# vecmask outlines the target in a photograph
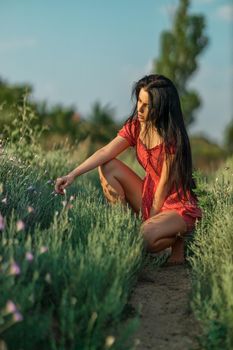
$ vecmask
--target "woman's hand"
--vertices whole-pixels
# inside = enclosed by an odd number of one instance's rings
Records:
[[[55,191],[60,194],[64,195],[65,194],[64,189],[68,186],[72,184],[75,178],[71,175],[69,174],[67,175],[56,179],[55,187]]]

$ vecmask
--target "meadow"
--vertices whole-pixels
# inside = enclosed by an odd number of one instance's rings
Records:
[[[79,177],[66,191],[65,196],[60,196],[54,192],[54,182],[57,177],[64,175],[83,161],[87,155],[80,144],[72,146],[65,143],[46,152],[41,148],[39,141],[41,130],[31,127],[33,113],[24,106],[16,121],[14,130],[8,131],[8,137],[1,140],[0,151],[0,333],[0,349],[16,350],[43,349],[60,350],[135,349],[133,335],[140,322],[139,309],[132,317],[128,301],[130,293],[137,283],[137,277],[147,260],[139,230],[142,220],[134,215],[131,210],[120,205],[110,205],[104,197],[100,186],[97,169]],[[196,227],[195,234],[187,247],[187,258],[192,274],[192,288],[191,303],[194,314],[202,326],[203,334],[200,334],[200,342],[204,349],[233,349],[233,233],[232,229],[233,217],[233,158],[229,157],[224,165],[207,177],[199,171],[195,172],[199,201],[204,213],[203,219]],[[140,174],[144,173],[139,165],[134,161],[129,151],[119,156]]]

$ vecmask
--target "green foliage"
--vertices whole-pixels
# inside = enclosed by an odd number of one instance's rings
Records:
[[[31,85],[19,84],[11,85],[7,83],[7,82],[0,78],[0,99],[1,103],[0,108],[0,129],[3,130],[4,125],[8,125],[10,126],[15,116],[15,112],[16,114],[19,107],[19,106],[22,107],[23,101],[22,102],[22,97],[25,93],[26,92],[31,93],[32,91],[32,87]]]
[[[3,135],[10,140],[11,150],[17,152],[17,156],[27,162],[31,162],[35,155],[40,149],[40,146],[38,145],[38,141],[46,128],[47,127],[40,127],[39,125],[35,125],[34,121],[38,119],[35,113],[30,105],[27,101],[28,95],[26,92],[23,97],[22,105],[18,105],[15,113],[15,117],[12,122],[12,126],[6,125],[3,128]]]
[[[190,141],[194,166],[195,168],[202,169],[202,171],[208,174],[213,171],[217,169],[222,163],[224,163],[228,155],[225,149],[215,143],[210,141],[206,136],[202,135],[190,137]]]
[[[214,175],[199,181],[199,202],[203,211],[203,218],[197,227],[195,237],[190,247],[193,253],[189,260],[192,270],[193,290],[192,303],[192,308],[202,327],[203,332],[199,339],[203,349],[224,349],[229,350],[233,348],[233,305],[232,301],[233,289],[233,255],[232,253],[233,241],[232,229],[233,221],[233,159],[231,156],[221,168],[216,171]]]
[[[75,111],[75,106],[65,107],[59,104],[49,107],[45,101],[39,102],[33,100],[29,98],[33,90],[31,86],[27,85],[12,85],[0,79],[0,99],[2,102],[0,106],[0,127],[6,131],[11,137],[15,136],[15,143],[17,139],[17,135],[21,132],[17,122],[19,118],[21,121],[23,115],[31,114],[30,124],[35,134],[35,129],[39,130],[43,129],[43,138],[39,141],[47,141],[48,136],[54,135],[58,135],[62,136],[67,135],[72,142],[79,142],[89,138],[93,146],[89,153],[93,153],[96,144],[106,144],[115,136],[118,129],[118,125],[113,119],[114,110],[107,105],[103,107],[99,102],[95,102],[92,107],[90,114],[87,118],[82,118],[80,114]],[[27,127],[24,124],[24,129]],[[28,127],[28,133],[30,128]]]
[[[160,46],[160,55],[158,59],[154,60],[153,72],[163,74],[172,80],[175,84],[179,92],[181,99],[182,108],[185,120],[187,126],[191,125],[195,119],[194,113],[201,103],[200,97],[196,91],[188,87],[189,80],[197,69],[198,67],[198,58],[208,43],[208,39],[204,32],[205,28],[205,18],[201,15],[192,15],[188,13],[190,2],[189,0],[180,0],[173,21],[171,31],[163,31],[161,35]]]
[[[8,141],[4,141],[4,147],[0,159],[0,208],[1,218],[0,241],[0,282],[1,286],[0,303],[0,338],[5,341],[9,350],[17,348],[30,349],[107,349],[110,335],[113,342],[112,349],[130,349],[129,340],[139,323],[138,314],[126,324],[120,323],[125,316],[125,308],[129,294],[135,283],[137,273],[141,266],[143,255],[142,238],[139,234],[139,222],[128,208],[123,208],[120,204],[112,207],[104,200],[100,186],[96,187],[91,175],[81,178],[69,188],[64,198],[54,193],[54,181],[56,177],[74,167],[69,158],[71,150],[68,146],[45,153],[37,144],[40,133],[31,129],[30,124],[34,115],[27,105],[25,96],[25,102],[19,113],[19,123],[16,127],[17,133],[8,130]],[[14,301],[23,319],[14,322],[15,313],[9,312],[5,315],[7,301]],[[20,272],[12,271],[12,264],[16,264]],[[32,156],[35,148],[37,157]],[[27,255],[32,253],[31,260]]]
[[[110,141],[115,135],[117,131],[117,126],[113,118],[114,113],[114,109],[109,107],[108,105],[102,107],[100,103],[98,102],[97,102],[93,104],[91,112],[89,116],[88,117],[88,121],[90,121],[90,127],[91,127],[89,131],[92,142],[102,142],[106,143]]]

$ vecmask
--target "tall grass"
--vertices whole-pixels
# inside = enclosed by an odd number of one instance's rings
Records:
[[[133,349],[133,339],[129,345],[129,339],[139,323],[139,314],[136,309],[135,316],[123,325],[123,321],[127,316],[128,297],[136,281],[137,273],[142,266],[144,249],[142,238],[139,233],[140,219],[135,217],[130,209],[118,204],[114,206],[109,205],[103,196],[100,187],[96,186],[96,173],[92,172],[77,179],[73,185],[68,188],[65,197],[57,195],[54,191],[54,181],[57,177],[65,174],[82,161],[82,157],[72,164],[68,159],[71,151],[69,147],[44,153],[33,136],[33,129],[28,127],[25,110],[18,117],[20,133],[9,131],[8,140],[2,142],[0,161],[0,279],[0,337],[5,343],[8,349],[60,349]]]
[[[196,317],[202,325],[203,333],[200,338],[200,342],[203,348],[208,350],[233,349],[233,156],[217,171],[206,179],[202,179],[199,185],[199,191],[202,192],[201,197],[202,208],[204,212],[204,216],[200,224],[197,228],[195,238],[190,247],[193,254],[189,258],[192,270],[192,282],[193,286],[192,301],[192,308],[195,313]]]

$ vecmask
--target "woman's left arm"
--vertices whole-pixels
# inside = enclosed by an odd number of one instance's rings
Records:
[[[168,156],[167,160],[164,159],[163,165],[162,168],[161,175],[156,191],[154,195],[153,202],[150,212],[150,217],[151,217],[159,213],[160,209],[161,209],[168,194],[168,174],[169,164],[171,168],[171,162],[172,162],[174,158],[174,154],[172,154]]]

